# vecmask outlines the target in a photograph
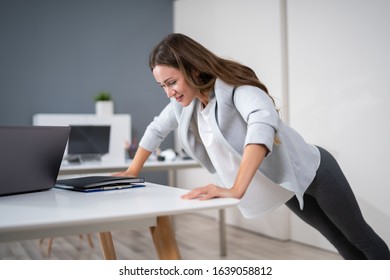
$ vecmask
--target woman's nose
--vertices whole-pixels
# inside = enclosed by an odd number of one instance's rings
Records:
[[[174,96],[175,96],[176,92],[175,90],[171,88],[167,88],[166,91],[167,96],[170,98]]]

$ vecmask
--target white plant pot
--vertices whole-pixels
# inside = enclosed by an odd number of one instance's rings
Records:
[[[95,104],[95,109],[96,115],[102,116],[107,115],[112,115],[114,111],[113,101],[96,101]]]

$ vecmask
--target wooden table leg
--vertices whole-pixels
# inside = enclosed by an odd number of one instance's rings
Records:
[[[172,228],[169,216],[163,216],[161,217],[157,217],[157,225],[150,228],[151,233],[157,253],[161,260],[177,260],[181,259],[180,253],[176,241],[174,232]]]
[[[111,232],[100,232],[99,234],[100,242],[103,252],[104,258],[107,260],[115,260],[117,259],[115,250],[112,238]]]

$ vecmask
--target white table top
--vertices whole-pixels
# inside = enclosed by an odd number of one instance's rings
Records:
[[[220,209],[238,204],[238,199],[215,199],[203,201],[195,200],[184,200],[179,197],[188,190],[149,183],[145,187],[139,188],[91,193],[82,193],[64,190],[53,189],[48,191],[17,195],[0,197],[0,241],[9,241],[75,234],[109,231],[129,228],[141,225],[150,226],[154,225],[157,216],[172,215],[210,209]]]

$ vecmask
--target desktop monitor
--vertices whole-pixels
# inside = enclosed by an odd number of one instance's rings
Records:
[[[102,155],[109,153],[110,133],[110,126],[106,125],[70,125],[71,129],[69,137],[68,148],[68,157],[78,160],[100,160]]]

